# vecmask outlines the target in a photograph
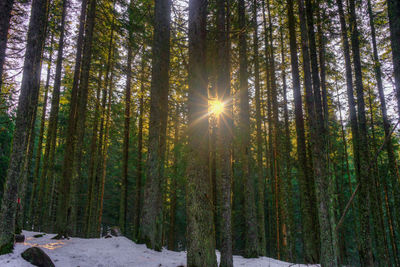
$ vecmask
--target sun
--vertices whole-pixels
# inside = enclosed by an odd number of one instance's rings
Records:
[[[215,116],[219,116],[220,114],[224,112],[224,103],[218,100],[212,100],[210,103],[209,109],[211,114],[214,114]]]

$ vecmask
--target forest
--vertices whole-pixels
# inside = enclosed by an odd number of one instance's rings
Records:
[[[13,252],[15,237],[24,230],[57,234],[56,239],[103,237],[113,227],[118,227],[125,237],[152,250],[187,251],[187,267],[233,266],[233,255],[254,258],[265,256],[289,262],[335,266],[400,266],[400,176],[398,163],[400,149],[400,0],[78,0],[0,0],[0,255]],[[216,250],[221,253],[217,263]]]

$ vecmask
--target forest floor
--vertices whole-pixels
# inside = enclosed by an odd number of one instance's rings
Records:
[[[24,231],[25,239],[25,243],[17,243],[13,253],[0,256],[0,267],[26,267],[33,266],[21,257],[21,253],[28,248],[34,246],[40,247],[52,260],[56,267],[132,267],[136,266],[145,267],[171,267],[186,266],[186,252],[178,252],[170,251],[165,249],[161,252],[157,252],[146,248],[146,246],[137,244],[124,237],[118,237],[95,239],[71,238],[67,240],[55,240],[51,239],[55,234],[47,234],[42,237],[37,238],[33,237],[37,232]],[[233,256],[235,266],[269,267],[304,266],[304,265],[292,264],[265,257],[261,257],[256,259],[246,259],[240,256]],[[217,256],[219,259],[219,252]]]

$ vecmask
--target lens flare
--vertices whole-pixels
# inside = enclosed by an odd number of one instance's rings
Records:
[[[212,100],[210,104],[210,113],[216,115],[214,116],[219,116],[220,114],[224,112],[224,103],[223,103],[218,100]]]

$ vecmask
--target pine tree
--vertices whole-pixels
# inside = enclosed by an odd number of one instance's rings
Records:
[[[294,4],[292,0],[288,0],[288,21],[290,44],[291,63],[293,88],[295,111],[295,117],[297,140],[297,153],[300,172],[299,182],[300,186],[302,219],[303,235],[305,249],[304,254],[306,262],[312,263],[318,260],[319,254],[317,233],[315,232],[313,227],[316,223],[313,210],[312,192],[309,189],[309,184],[313,182],[313,178],[311,173],[308,169],[305,138],[305,129],[303,113],[303,107],[300,84],[300,74],[298,62],[297,50],[296,33],[294,11]]]
[[[177,103],[176,110],[174,120],[174,144],[173,161],[174,159],[173,166],[173,176],[171,177],[170,194],[171,201],[170,206],[170,214],[168,240],[168,250],[175,250],[175,241],[176,219],[177,195],[177,185],[179,157],[179,148],[180,134],[179,130],[180,126],[180,107]]]
[[[376,37],[376,33],[374,19],[374,15],[372,11],[372,6],[370,0],[368,0],[368,10],[371,33],[372,48],[373,50],[374,67],[375,75],[379,97],[382,116],[383,122],[383,127],[385,135],[385,139],[389,139],[386,144],[386,149],[388,157],[388,161],[391,178],[390,180],[392,184],[394,193],[394,202],[396,207],[400,206],[399,178],[400,178],[396,159],[394,151],[392,138],[389,135],[391,128],[386,105],[386,100],[384,91],[383,86],[381,65],[378,53]]]
[[[155,14],[154,21],[154,34],[152,56],[152,73],[149,130],[149,147],[147,163],[146,183],[144,191],[143,206],[141,213],[139,236],[140,241],[146,243],[147,247],[157,250],[161,250],[162,218],[162,194],[164,155],[165,151],[165,139],[168,109],[169,68],[170,56],[170,39],[171,1],[156,0],[154,10]]]
[[[43,161],[43,168],[40,180],[41,181],[39,191],[42,199],[44,200],[37,204],[39,208],[37,215],[41,221],[37,223],[43,226],[44,223],[48,224],[50,219],[49,212],[49,204],[50,200],[49,198],[51,185],[53,182],[54,177],[52,169],[54,165],[57,134],[59,106],[60,99],[61,77],[63,57],[63,53],[65,29],[65,21],[68,2],[67,0],[63,0],[62,5],[62,9],[60,29],[60,35],[58,43],[58,47],[56,65],[56,69],[53,89],[51,105],[45,150]],[[49,225],[46,225],[46,228],[49,229]]]
[[[127,206],[128,170],[129,148],[129,138],[130,126],[131,92],[132,60],[133,30],[133,6],[134,2],[130,1],[128,12],[129,16],[129,23],[127,43],[128,54],[127,57],[126,78],[125,101],[125,109],[124,132],[123,159],[122,187],[121,193],[120,214],[120,225],[122,232],[126,232],[126,224]]]
[[[17,198],[21,190],[21,185],[24,184],[23,177],[24,171],[28,163],[27,155],[30,138],[31,127],[33,124],[39,91],[40,83],[40,67],[42,52],[45,40],[45,32],[47,21],[47,1],[43,0],[35,0],[32,2],[31,15],[29,25],[25,58],[23,70],[23,75],[18,103],[16,122],[14,133],[12,150],[5,185],[0,217],[0,254],[9,253],[13,248],[14,241],[15,221],[17,209],[17,203],[22,200]]]
[[[63,171],[59,186],[59,197],[56,220],[58,236],[60,238],[68,236],[72,233],[73,229],[71,229],[71,214],[73,207],[71,207],[71,191],[73,194],[72,187],[74,186],[73,179],[76,179],[76,155],[77,153],[81,153],[83,151],[79,151],[79,146],[82,142],[85,124],[86,110],[88,91],[88,84],[91,59],[91,56],[94,22],[95,24],[96,4],[96,0],[90,0],[86,23],[84,43],[82,53],[82,58],[80,75],[79,80],[79,87],[75,97],[71,98],[70,116],[68,120],[68,124],[65,155],[64,154]],[[78,49],[77,54],[80,53]]]
[[[142,163],[143,151],[143,127],[144,105],[144,94],[145,84],[144,86],[145,78],[145,58],[143,54],[141,65],[140,91],[139,106],[138,131],[138,143],[137,150],[138,156],[136,168],[136,176],[135,199],[135,206],[134,222],[135,236],[138,237],[140,225],[140,219],[142,199],[142,169],[143,161]]]
[[[370,189],[371,185],[370,179],[372,179],[369,164],[369,149],[367,137],[367,130],[364,99],[364,90],[361,66],[360,54],[359,37],[358,27],[356,19],[355,2],[354,0],[350,0],[349,17],[352,54],[353,58],[355,82],[357,100],[358,118],[359,134],[358,138],[360,162],[360,170],[359,185],[360,183],[359,196],[360,226],[360,261],[363,266],[373,266],[374,264],[371,245],[370,228],[370,223],[369,218],[371,210],[370,209]]]
[[[191,0],[189,3],[189,68],[188,72],[189,78],[188,112],[188,152],[189,160],[187,170],[186,199],[187,229],[187,233],[192,233],[187,238],[187,263],[188,267],[201,266],[217,266],[217,262],[215,252],[215,233],[213,223],[213,207],[211,182],[209,170],[208,131],[209,127],[208,122],[208,116],[204,116],[208,111],[206,59],[206,24],[207,4],[207,0]]]
[[[293,205],[291,197],[293,193],[292,186],[292,159],[290,154],[292,149],[291,140],[290,127],[288,105],[287,91],[286,72],[286,60],[285,56],[286,52],[286,48],[284,42],[283,24],[280,27],[281,55],[281,69],[282,83],[284,106],[284,149],[285,173],[282,187],[283,189],[283,206],[284,204],[283,212],[284,210],[283,218],[284,220],[282,228],[282,240],[283,240],[282,244],[284,247],[285,258],[293,261],[294,254],[294,250],[295,242],[293,237],[294,227],[294,218],[292,218],[293,210]]]
[[[43,144],[46,116],[48,95],[49,91],[50,84],[51,64],[52,66],[53,49],[54,39],[52,34],[51,38],[49,55],[47,71],[46,78],[46,82],[44,90],[44,96],[42,109],[40,129],[39,136],[38,147],[37,147],[33,181],[32,190],[30,201],[29,219],[32,226],[34,230],[38,230],[39,224],[38,220],[39,220],[37,209],[41,206],[36,203],[41,202],[42,194],[40,194],[40,178],[39,174],[40,170],[40,165],[43,149]]]
[[[244,255],[249,258],[258,256],[259,251],[258,242],[257,219],[256,217],[254,185],[250,171],[250,116],[248,84],[248,76],[246,29],[245,7],[244,0],[239,0],[238,6],[239,42],[239,62],[240,67],[239,74],[239,98],[240,104],[239,104],[240,152],[240,161],[242,173],[241,172],[244,189],[244,209],[246,230],[245,235],[245,250]]]
[[[264,256],[266,255],[266,246],[265,223],[265,219],[264,204],[265,200],[264,193],[264,187],[263,158],[262,132],[261,125],[261,103],[260,82],[259,53],[258,34],[257,11],[257,2],[254,0],[252,4],[252,14],[254,31],[253,34],[253,44],[254,62],[255,90],[256,112],[256,121],[257,163],[257,197],[258,195],[257,204],[257,219],[258,223],[259,255]]]
[[[88,190],[86,203],[85,210],[83,228],[83,236],[88,237],[95,236],[93,214],[93,207],[98,207],[94,202],[95,197],[98,193],[98,177],[96,172],[97,168],[96,164],[97,162],[97,154],[98,144],[100,111],[101,107],[101,96],[102,78],[103,72],[101,63],[98,69],[98,74],[96,94],[96,102],[93,121],[92,132],[91,144],[90,149],[89,170],[88,177]]]
[[[233,266],[232,249],[232,229],[231,206],[231,193],[232,173],[231,150],[233,138],[231,124],[232,126],[232,101],[230,83],[230,61],[229,30],[228,17],[226,13],[227,5],[229,5],[228,1],[224,0],[217,1],[217,52],[216,67],[218,71],[216,80],[217,94],[217,100],[224,104],[224,109],[217,119],[218,128],[217,137],[218,168],[219,174],[217,177],[217,192],[218,196],[217,201],[218,210],[217,214],[220,216],[218,228],[220,233],[220,239],[221,261],[220,266],[226,267]]]

